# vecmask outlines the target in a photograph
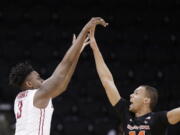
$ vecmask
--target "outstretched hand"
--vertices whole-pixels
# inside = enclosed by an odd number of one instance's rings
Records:
[[[95,25],[101,25],[105,27],[109,24],[105,22],[104,19],[103,19],[100,17],[93,17],[85,26],[84,28],[89,31],[93,28],[97,26]]]
[[[93,50],[97,45],[95,37],[95,30],[96,26],[93,26],[90,30],[90,32],[88,36],[89,36],[90,40],[90,45]],[[108,26],[108,23],[105,22],[104,26],[106,26],[104,27]]]
[[[91,42],[95,42],[96,43],[94,36],[96,26],[99,25],[101,25],[105,27],[109,24],[105,22],[104,19],[103,19],[100,17],[94,17],[85,25],[84,29],[89,32],[89,33],[83,43],[83,45],[80,51],[81,52],[83,51],[85,47],[89,44],[92,46],[90,47],[93,47],[93,43]],[[76,40],[76,36],[77,35],[73,34],[73,39],[72,44],[74,44]]]

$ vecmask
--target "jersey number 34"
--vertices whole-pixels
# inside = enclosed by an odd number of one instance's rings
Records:
[[[130,130],[129,135],[136,135],[136,132],[135,131],[131,131]],[[138,135],[145,135],[145,131],[139,131]]]

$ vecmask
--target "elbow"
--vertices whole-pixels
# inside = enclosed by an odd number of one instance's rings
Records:
[[[175,119],[173,120],[168,120],[168,122],[172,125],[174,125],[178,123],[179,121],[180,123],[180,120]]]
[[[172,125],[174,125],[180,122],[180,106],[179,108],[173,109],[173,110],[168,112],[167,114],[168,122]]]
[[[174,125],[180,122],[180,116],[177,115],[176,118],[172,118],[174,119],[169,120],[169,123],[172,125]]]

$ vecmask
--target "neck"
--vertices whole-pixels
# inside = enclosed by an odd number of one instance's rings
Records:
[[[28,90],[29,89],[33,89],[25,85],[24,84],[21,88],[22,91]]]
[[[152,112],[150,108],[143,108],[141,109],[137,112],[135,114],[136,117],[139,117],[149,113]]]

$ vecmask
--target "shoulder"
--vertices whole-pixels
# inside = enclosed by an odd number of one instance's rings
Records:
[[[24,98],[29,97],[35,94],[38,89],[35,89],[31,90],[26,90],[18,93],[15,100],[19,100],[24,99]]]
[[[163,111],[159,112],[153,112],[152,115],[152,119],[156,122],[160,124],[165,125],[169,124],[167,116],[167,111]]]
[[[26,91],[30,94],[33,94],[37,92],[39,89],[30,89]]]
[[[132,118],[131,114],[129,110],[129,104],[127,100],[123,98],[121,98],[118,103],[114,106],[115,111],[117,114],[117,115],[120,119],[120,121],[121,119],[123,123],[127,123],[130,119],[131,118]]]
[[[27,96],[28,91],[26,90],[27,91],[22,91],[17,94],[16,98],[18,99],[23,98]]]
[[[124,111],[122,112],[127,111],[130,109],[128,109],[129,103],[126,99],[123,98],[122,97],[114,107],[115,110],[119,112],[119,111],[121,112]]]
[[[167,117],[167,111],[161,111],[159,112],[151,112],[150,116],[151,116],[156,119],[161,119],[163,117]]]
[[[166,116],[167,118],[167,111],[162,111],[158,112],[152,112],[152,115],[155,117],[159,117]]]
[[[127,100],[123,98],[121,98],[114,107],[116,108],[117,107],[125,106],[129,104]]]

